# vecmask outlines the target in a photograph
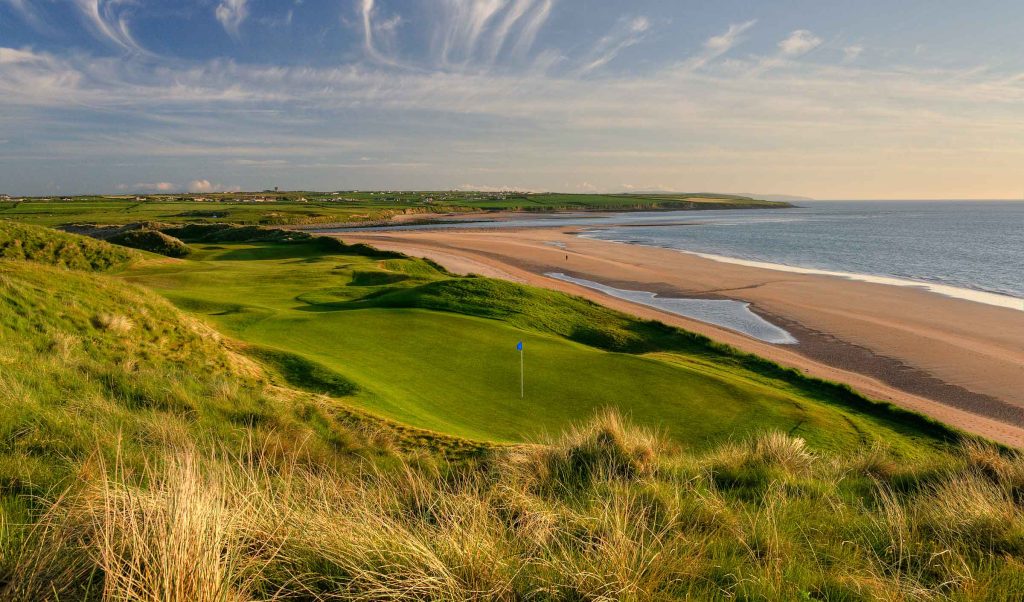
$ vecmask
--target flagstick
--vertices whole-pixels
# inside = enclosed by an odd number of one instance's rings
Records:
[[[521,363],[521,399],[525,398],[524,397],[524,358],[524,353],[523,349],[520,349]]]

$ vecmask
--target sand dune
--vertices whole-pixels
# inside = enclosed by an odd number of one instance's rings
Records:
[[[453,271],[509,279],[584,296],[616,309],[684,327],[817,376],[845,382],[875,398],[885,399],[1003,443],[1024,446],[1024,312],[940,296],[923,290],[848,280],[829,276],[792,273],[720,262],[676,251],[578,238],[570,229],[450,230],[404,232],[352,232],[339,235],[348,242],[362,242],[433,259]],[[619,299],[542,274],[555,271],[621,288],[656,292],[665,296],[729,298],[750,302],[754,311],[791,332],[801,341],[796,347],[771,345],[731,331]]]

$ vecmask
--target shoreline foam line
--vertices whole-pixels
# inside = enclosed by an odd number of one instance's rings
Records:
[[[743,301],[724,299],[706,299],[661,297],[654,293],[646,291],[620,289],[589,280],[574,277],[558,272],[547,272],[545,276],[595,290],[613,297],[647,306],[702,322],[722,327],[768,343],[783,345],[797,344],[798,340],[787,331],[766,320],[749,309],[749,303]]]
[[[914,288],[952,298],[1020,311],[1024,311],[1024,299],[1002,294],[976,290],[930,282],[885,276],[802,267],[762,261],[743,259],[714,254],[686,250],[668,246],[639,243],[634,241],[618,240],[588,236],[586,232],[580,232],[577,236],[594,240],[655,248],[666,249],[715,261],[763,269],[809,275],[821,275],[842,278],[849,280],[909,288]]]

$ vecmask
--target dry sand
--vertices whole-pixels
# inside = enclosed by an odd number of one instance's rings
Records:
[[[791,273],[719,262],[671,250],[592,240],[574,236],[571,229],[533,229],[405,231],[336,233],[343,239],[433,259],[453,272],[478,274],[514,280],[587,297],[612,308],[683,327],[818,377],[844,382],[874,398],[887,400],[1009,445],[1024,447],[1024,312],[946,297],[918,289],[853,281],[837,277]],[[794,334],[801,344],[788,346],[772,345],[725,329],[608,296],[602,293],[542,275],[555,271],[621,288],[651,291],[664,296],[728,298],[751,302],[751,309]]]

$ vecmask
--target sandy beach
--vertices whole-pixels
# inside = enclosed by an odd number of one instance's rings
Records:
[[[941,296],[924,290],[848,280],[831,276],[800,274],[727,263],[670,250],[579,238],[570,227],[534,229],[334,232],[342,239],[432,259],[452,271],[509,279],[583,296],[618,310],[680,326],[819,377],[845,382],[873,398],[886,400],[1008,445],[1024,447],[1024,312]],[[651,291],[663,296],[734,299],[749,302],[753,311],[796,336],[798,345],[772,345],[736,332],[616,298],[594,290],[545,276],[548,272],[559,272],[623,289]]]

